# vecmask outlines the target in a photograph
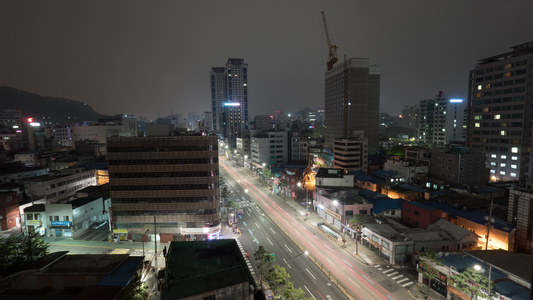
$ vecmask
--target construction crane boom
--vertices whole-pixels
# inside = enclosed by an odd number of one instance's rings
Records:
[[[331,39],[328,31],[326,19],[324,11],[321,12],[327,40],[329,52],[328,55],[327,66],[327,70],[331,70],[332,69],[334,64],[338,61],[337,54],[337,47]]]

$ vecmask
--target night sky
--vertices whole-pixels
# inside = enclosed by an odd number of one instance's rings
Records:
[[[415,104],[422,99],[433,98],[440,89],[454,97],[467,98],[468,70],[473,68],[477,60],[508,51],[510,47],[533,40],[533,1],[457,1],[453,0],[435,1],[317,1],[305,0],[271,1],[18,1],[0,1],[0,86],[10,86],[45,96],[63,97],[86,102],[103,114],[122,113],[154,118],[169,115],[171,111],[181,113],[211,111],[209,72],[213,66],[225,66],[227,58],[244,58],[249,65],[248,76],[250,118],[257,114],[271,114],[276,110],[294,112],[306,106],[324,106],[324,74],[326,69],[327,45],[320,12],[325,10],[330,33],[338,47],[339,61],[345,57],[369,57],[372,63],[381,66],[381,111],[399,115],[404,105]]]

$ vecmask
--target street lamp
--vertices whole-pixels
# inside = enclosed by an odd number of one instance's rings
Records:
[[[149,229],[147,229],[146,232],[143,233],[142,238],[142,243],[143,253],[143,257],[145,256],[144,243],[144,236],[148,233]]]
[[[488,299],[491,299],[491,275],[492,265],[489,264],[488,283]],[[483,273],[482,267],[480,265],[477,264],[473,266],[476,271],[482,271]]]

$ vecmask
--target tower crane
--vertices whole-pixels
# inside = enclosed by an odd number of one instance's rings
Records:
[[[321,11],[327,41],[329,50],[327,64],[327,70],[331,70],[332,69],[334,64],[338,61],[337,54],[337,47],[331,39],[328,31],[326,19],[324,11]]]

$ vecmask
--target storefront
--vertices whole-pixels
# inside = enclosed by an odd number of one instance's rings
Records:
[[[51,224],[49,228],[49,236],[58,237],[72,237],[72,222],[70,221],[50,221]]]
[[[113,237],[112,237],[114,242],[123,241],[129,240],[128,239],[128,230],[126,229],[114,229],[113,232]]]

